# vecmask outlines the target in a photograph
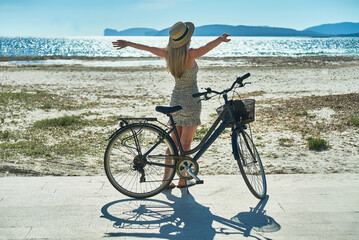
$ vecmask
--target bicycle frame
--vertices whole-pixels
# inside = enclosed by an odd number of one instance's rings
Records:
[[[171,114],[168,114],[172,128],[168,131],[164,131],[160,128],[153,124],[153,126],[158,128],[163,131],[163,135],[156,144],[145,153],[143,153],[143,156],[148,156],[164,139],[166,134],[171,135],[173,131],[177,141],[180,154],[175,153],[175,155],[168,155],[167,156],[178,157],[182,158],[188,155],[196,153],[192,159],[197,161],[202,155],[213,143],[224,130],[227,126],[230,121],[233,121],[234,125],[232,132],[232,148],[235,159],[240,159],[239,149],[237,147],[237,140],[238,134],[242,134],[246,145],[250,149],[249,145],[247,138],[245,137],[244,130],[242,126],[235,118],[234,112],[230,102],[228,99],[227,93],[223,93],[223,97],[226,106],[229,110],[229,114],[224,119],[225,111],[223,111],[217,118],[205,136],[196,147],[188,151],[184,151],[180,139],[179,134],[176,127],[176,124]],[[129,123],[125,121],[129,119],[134,120],[156,121],[156,118],[123,118],[126,125]],[[155,165],[164,167],[173,168],[174,166],[163,163],[154,163],[148,160],[147,164],[151,165]],[[112,135],[109,139],[117,133],[121,128],[114,133]],[[135,137],[135,142],[137,142],[137,137]],[[223,121],[220,125],[220,123],[223,118]],[[253,154],[250,150],[250,152],[253,156]],[[139,149],[140,150],[139,146],[137,146]],[[166,155],[163,155],[164,158]]]
[[[164,140],[166,134],[170,135],[173,131],[179,146],[178,144],[180,154],[170,155],[173,157],[178,157],[182,158],[188,155],[196,153],[192,159],[197,161],[202,155],[213,143],[224,130],[228,124],[232,120],[234,123],[232,134],[232,148],[235,159],[240,159],[239,150],[236,143],[238,134],[242,134],[246,145],[249,146],[249,144],[245,136],[243,127],[235,118],[233,110],[230,101],[228,101],[227,93],[224,93],[223,96],[226,106],[229,110],[229,114],[224,119],[225,111],[223,111],[217,118],[205,136],[196,147],[188,151],[184,151],[180,139],[179,134],[176,127],[176,124],[172,116],[169,113],[170,123],[173,127],[168,131],[163,131],[163,135],[155,145],[142,155],[147,156]],[[147,164],[152,165],[162,166],[163,167],[174,168],[174,166],[163,163],[155,163],[148,160]],[[154,121],[158,119],[153,118],[129,118],[132,120],[139,120]],[[109,138],[116,134],[119,129]],[[135,137],[135,142],[137,142],[137,137]],[[128,118],[124,118],[127,125],[126,119]],[[220,123],[223,118],[223,121],[220,125]],[[161,129],[155,125],[152,126],[156,127]],[[163,157],[167,157],[164,154]],[[252,156],[254,154],[251,152]]]
[[[244,130],[242,126],[235,118],[231,104],[228,100],[227,93],[224,93],[223,96],[225,103],[229,110],[229,115],[223,119],[225,112],[224,110],[218,117],[211,127],[199,144],[194,148],[188,151],[184,151],[180,139],[179,134],[176,127],[176,123],[174,122],[173,117],[169,115],[172,128],[166,133],[171,134],[173,131],[179,146],[180,154],[183,156],[192,154],[196,153],[193,158],[196,162],[201,156],[212,144],[224,130],[229,122],[232,120],[234,123],[234,129],[238,129],[239,131],[243,132]],[[235,156],[239,158],[238,149],[234,149],[234,143],[233,145],[233,149]],[[246,145],[248,145],[247,139],[245,138]],[[222,118],[223,122],[219,125]],[[233,143],[233,138],[231,142]],[[234,135],[237,136],[237,134]]]

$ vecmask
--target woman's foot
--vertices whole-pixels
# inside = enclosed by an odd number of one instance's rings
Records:
[[[190,187],[195,185],[195,182],[192,180],[188,180],[186,185],[186,181],[184,179],[180,179],[180,180],[177,187],[179,188]]]
[[[173,183],[171,183],[165,188],[168,190],[175,188],[177,186]]]

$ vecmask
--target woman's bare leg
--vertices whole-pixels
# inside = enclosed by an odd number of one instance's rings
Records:
[[[177,126],[177,130],[180,138],[180,141],[182,145],[184,151],[187,151],[191,150],[191,144],[194,136],[196,132],[196,130],[198,126],[194,126],[188,127]],[[172,132],[171,136],[175,143],[177,148],[179,148],[179,143],[178,145],[177,139],[174,132]],[[164,179],[168,176],[170,170],[169,168],[165,168]],[[184,179],[180,179],[178,183],[179,186],[183,186],[185,185],[185,181]],[[171,159],[167,159],[165,160],[166,164],[170,164],[172,163]],[[169,149],[167,149],[166,154],[170,154]]]
[[[180,141],[182,145],[184,151],[188,151],[191,150],[191,144],[194,136],[196,132],[197,126],[192,126],[190,127],[182,127],[182,129],[180,137]],[[183,186],[185,185],[185,181],[184,179],[180,179],[178,183],[178,186]]]
[[[178,141],[177,143],[177,138],[175,137],[175,133],[173,132],[172,131],[171,136],[176,145],[177,149],[179,148]],[[164,179],[166,179],[169,174],[169,173],[171,169],[169,168],[165,168],[164,175]],[[182,131],[182,127],[178,125],[177,130],[180,137],[181,138]],[[172,164],[172,159],[165,159],[165,164]],[[167,149],[166,152],[167,155],[171,154],[170,153],[169,149]]]

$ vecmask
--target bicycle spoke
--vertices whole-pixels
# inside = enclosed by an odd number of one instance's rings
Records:
[[[250,190],[256,197],[261,198],[265,197],[266,191],[266,182],[263,167],[260,158],[251,138],[245,132],[245,137],[240,133],[238,133],[238,140],[237,142],[239,151],[240,159],[237,160],[240,169],[243,177],[247,185]]]
[[[169,158],[165,155],[168,150],[172,156],[175,151],[169,136],[154,127],[143,124],[136,124],[132,126],[124,129],[114,136],[109,145],[105,155],[105,169],[110,182],[121,192],[129,196],[138,198],[147,197],[158,193],[171,181],[175,173],[175,159]],[[165,168],[168,171],[166,181],[164,181]],[[150,149],[151,155],[147,157],[141,154],[149,152]],[[165,167],[171,165],[174,167]]]

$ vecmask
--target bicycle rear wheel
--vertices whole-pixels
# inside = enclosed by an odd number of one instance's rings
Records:
[[[237,151],[239,155],[236,159],[240,170],[246,184],[249,189],[256,198],[262,199],[266,196],[266,192],[267,188],[265,174],[261,160],[256,148],[250,136],[244,131],[236,133],[237,137],[236,136],[237,144],[236,142],[237,147]]]
[[[167,133],[154,125],[150,124],[135,123],[127,126],[122,129],[112,138],[107,147],[104,158],[104,165],[106,174],[110,182],[117,190],[126,195],[135,198],[144,198],[153,196],[159,193],[170,184],[175,174],[176,160],[167,154],[173,155],[177,153],[174,143]]]

